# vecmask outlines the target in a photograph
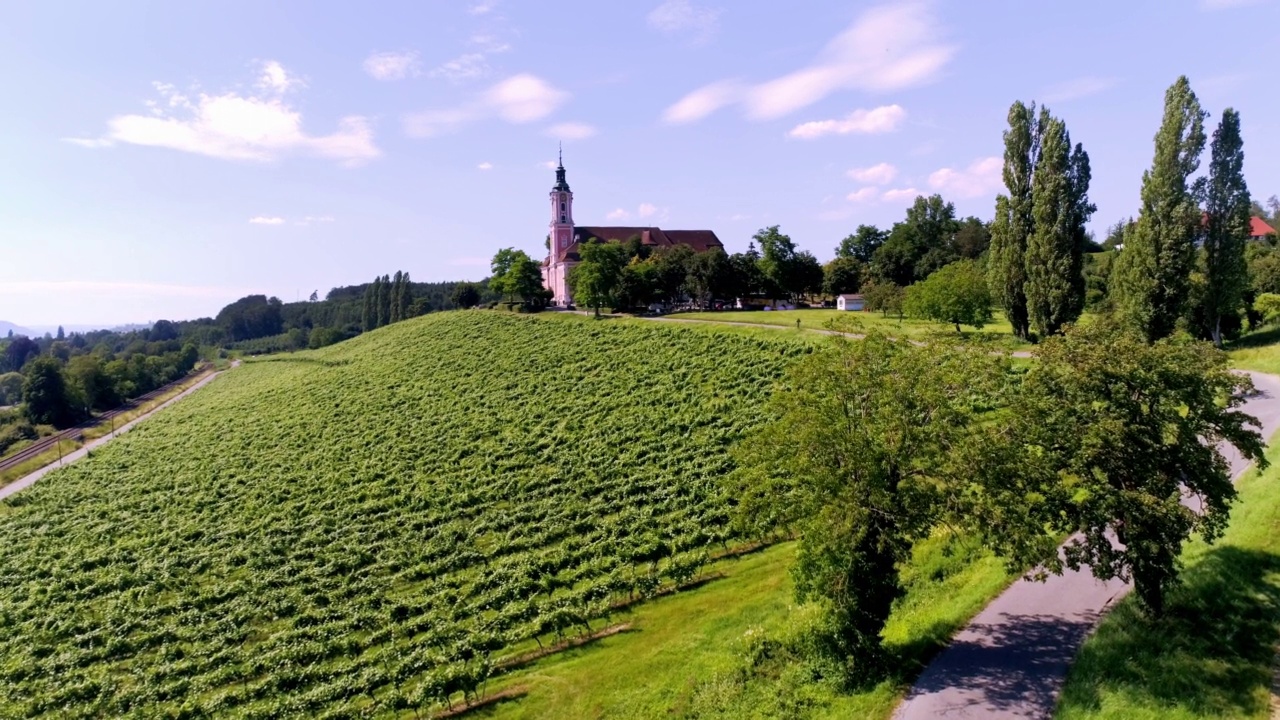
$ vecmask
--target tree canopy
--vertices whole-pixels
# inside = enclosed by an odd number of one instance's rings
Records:
[[[992,320],[991,298],[984,272],[977,262],[972,260],[961,260],[936,271],[924,280],[906,289],[905,313],[913,316],[953,324],[959,333],[961,324],[980,328]]]

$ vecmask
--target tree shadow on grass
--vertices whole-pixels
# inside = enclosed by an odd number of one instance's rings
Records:
[[[1270,687],[1272,662],[1280,629],[1280,555],[1224,545],[1210,551],[1184,574],[1184,584],[1173,593],[1164,618],[1147,619],[1132,600],[1121,604],[1082,649],[1063,693],[1061,710],[1098,711],[1103,692],[1135,705],[1165,705],[1213,718],[1264,712],[1268,694],[1258,690]]]
[[[1280,342],[1280,325],[1263,330],[1250,333],[1230,343],[1228,349],[1234,350],[1240,349],[1264,347],[1274,345]]]

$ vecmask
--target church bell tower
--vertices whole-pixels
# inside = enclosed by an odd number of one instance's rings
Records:
[[[573,217],[572,212],[573,196],[566,180],[566,173],[563,163],[561,150],[559,162],[556,172],[556,183],[550,192],[551,208],[550,236],[551,240],[550,249],[552,263],[559,261],[564,250],[571,245],[573,232]]]

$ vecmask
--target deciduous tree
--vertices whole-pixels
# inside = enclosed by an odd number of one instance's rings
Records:
[[[73,405],[61,365],[56,359],[48,356],[41,356],[32,361],[26,369],[22,393],[25,414],[32,424],[46,424],[61,428],[71,427],[81,418],[81,411]]]
[[[836,258],[853,258],[865,263],[869,263],[876,250],[887,240],[888,233],[875,226],[863,224],[858,226],[854,234],[849,235],[842,240],[835,250]]]
[[[926,279],[907,288],[905,310],[908,315],[951,324],[960,332],[962,324],[980,328],[992,320],[991,298],[985,275],[976,262],[971,260],[963,260],[951,264],[932,274]]]
[[[623,270],[627,262],[627,255],[624,247],[617,242],[589,242],[579,245],[579,251],[582,261],[569,272],[568,282],[570,289],[576,301],[594,309],[596,318],[600,316],[600,308],[615,303]]]
[[[1034,227],[1033,204],[1033,178],[1039,155],[1041,129],[1035,113],[1035,106],[1016,101],[1010,108],[1008,115],[1009,128],[1003,133],[1004,153],[1003,180],[1008,193],[997,196],[995,214],[991,228],[991,240],[988,264],[990,286],[997,302],[1004,311],[1015,336],[1026,339],[1030,332],[1030,319],[1026,296],[1027,244]]]

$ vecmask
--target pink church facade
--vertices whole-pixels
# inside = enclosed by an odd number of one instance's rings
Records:
[[[703,252],[718,248],[723,250],[723,245],[714,232],[708,230],[666,231],[656,227],[630,227],[576,226],[573,219],[573,195],[567,183],[565,169],[561,160],[556,170],[556,182],[549,195],[551,210],[551,221],[549,225],[549,253],[542,265],[543,284],[553,294],[552,305],[565,308],[573,303],[567,280],[570,271],[581,262],[577,247],[582,242],[620,242],[639,237],[641,244],[655,249],[677,245],[687,245],[697,252]]]

